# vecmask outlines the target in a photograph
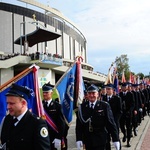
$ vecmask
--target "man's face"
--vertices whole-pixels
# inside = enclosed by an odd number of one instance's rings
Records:
[[[52,97],[52,92],[51,91],[49,92],[43,92],[43,96],[44,100],[50,100]]]
[[[19,97],[11,96],[7,96],[7,108],[8,110],[10,115],[13,116],[17,117],[18,116],[22,114],[22,111],[26,102],[25,101],[25,100]]]
[[[127,91],[128,86],[122,86],[122,90],[123,92]]]
[[[98,92],[88,92],[88,100],[93,103],[93,102],[97,100],[98,96]]]
[[[102,94],[106,94],[106,88],[102,88],[101,92]]]
[[[111,87],[107,87],[106,89],[107,95],[113,95],[113,89]]]

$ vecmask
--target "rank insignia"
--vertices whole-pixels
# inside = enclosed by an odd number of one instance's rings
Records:
[[[48,135],[48,130],[44,127],[42,127],[40,131],[40,135],[43,137],[47,137]]]
[[[98,112],[103,112],[103,110],[98,110]]]
[[[52,102],[50,103],[51,107],[54,103]]]

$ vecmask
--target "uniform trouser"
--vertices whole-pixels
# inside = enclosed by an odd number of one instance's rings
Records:
[[[102,145],[98,147],[86,147],[86,150],[106,150],[105,147],[105,145]]]
[[[136,129],[138,125],[138,113],[137,115],[133,115],[132,121],[132,125],[133,129]]]
[[[109,132],[107,135],[107,137],[106,150],[111,150],[111,146],[110,141],[111,143],[111,136]],[[118,136],[119,136],[119,132],[120,124],[119,119],[120,121],[120,117],[116,118],[115,116],[114,119],[114,120],[116,124],[118,132]],[[120,148],[121,146],[121,141],[120,143]]]
[[[142,115],[143,120],[146,114],[146,107],[144,103],[144,105]]]
[[[125,137],[127,137],[127,141],[129,142],[131,137],[132,125],[132,117],[127,117],[123,115],[120,120],[120,128]]]
[[[140,125],[141,122],[142,114],[143,113],[139,111],[138,114],[138,122]]]
[[[107,137],[106,150],[111,150],[111,135],[108,133]],[[121,148],[121,143],[119,139],[120,145],[120,150]]]
[[[64,139],[65,147],[62,147],[61,145],[61,150],[67,150],[68,149],[68,145],[67,138],[69,127],[66,127],[64,133],[65,131],[64,135]]]
[[[148,116],[150,112],[150,108],[149,104],[150,106],[149,100],[146,104],[145,102],[146,112]]]

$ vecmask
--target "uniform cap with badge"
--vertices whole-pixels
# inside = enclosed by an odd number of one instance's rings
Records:
[[[31,97],[29,96],[34,96],[34,91],[26,86],[21,86],[16,84],[12,84],[9,91],[6,93],[6,96],[12,96],[24,98],[26,100],[27,100]]]
[[[106,88],[110,88],[114,89],[114,84],[108,83],[110,84],[105,85]]]
[[[121,83],[121,85],[122,87],[126,87],[128,85],[125,81],[124,83]]]
[[[138,84],[132,84],[132,87],[138,87],[140,85]]]
[[[52,92],[54,86],[50,84],[50,82],[47,83],[42,86],[42,91],[45,92]]]
[[[105,89],[107,87],[103,84],[101,87],[101,89]]]
[[[93,84],[87,88],[87,92],[98,92],[99,91],[98,87]]]

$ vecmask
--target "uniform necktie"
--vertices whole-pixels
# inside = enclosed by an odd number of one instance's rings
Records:
[[[108,103],[110,101],[110,97],[108,97]]]
[[[44,101],[44,108],[47,108],[48,102],[46,101]]]
[[[95,104],[91,103],[91,107],[89,108],[93,109],[94,105]]]
[[[14,118],[12,122],[13,126],[15,126],[15,123],[19,121],[18,120],[17,118]]]

